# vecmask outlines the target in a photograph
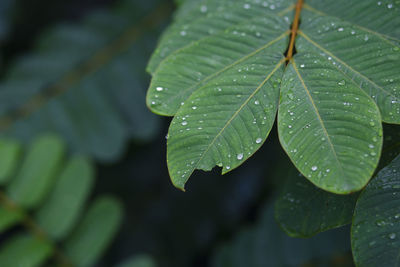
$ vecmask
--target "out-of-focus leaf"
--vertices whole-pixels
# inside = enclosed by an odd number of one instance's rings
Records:
[[[77,266],[91,266],[96,262],[112,240],[120,224],[122,217],[122,211],[121,204],[116,200],[110,197],[102,197],[94,202],[77,228],[67,240],[65,246],[67,257]]]
[[[400,155],[393,162],[379,172],[376,178],[372,180],[361,194],[357,202],[354,214],[352,229],[352,244],[354,259],[357,266],[398,266],[400,257],[400,161]]]
[[[255,227],[240,232],[230,243],[226,244],[218,249],[213,260],[212,267],[240,267],[245,266],[250,267],[273,266],[300,266],[316,259],[333,257],[348,252],[350,248],[348,237],[349,233],[346,228],[341,228],[325,232],[309,239],[303,239],[291,238],[279,229],[274,220],[273,215],[273,208],[267,207],[263,212],[261,219]]]
[[[124,0],[113,12],[101,11],[93,12],[79,25],[60,25],[49,31],[39,40],[35,53],[21,57],[7,73],[4,82],[0,87],[0,128],[4,134],[14,136],[29,141],[32,137],[44,132],[56,132],[62,135],[72,150],[93,156],[104,161],[114,161],[124,150],[126,142],[131,138],[141,141],[150,139],[158,130],[158,119],[147,110],[143,101],[148,78],[144,71],[155,37],[156,28],[160,25],[169,12],[168,5],[156,0],[146,1],[146,5],[134,0]]]
[[[34,267],[39,266],[51,255],[52,251],[52,247],[47,243],[37,238],[27,235],[21,234],[14,237],[9,241],[4,243],[0,249],[0,266],[5,267]]]
[[[46,196],[53,185],[53,183],[57,177],[64,153],[64,143],[57,137],[49,135],[38,138],[32,144],[28,151],[19,171],[7,189],[7,194],[16,204],[25,208],[32,208],[37,207]]]
[[[275,204],[275,217],[280,226],[289,236],[296,237],[310,237],[324,231],[351,223],[352,218],[355,205],[358,194],[346,195],[347,196],[333,194],[320,189],[316,187],[295,170],[290,170],[289,176],[283,189]]]
[[[143,254],[145,255],[138,255],[131,258],[123,262],[116,267],[156,267],[157,265],[153,258],[151,256],[147,255]]]
[[[11,227],[18,223],[24,218],[23,213],[19,210],[16,209],[12,210],[5,208],[7,207],[1,206],[0,207],[0,233],[1,233],[7,230]]]
[[[54,186],[50,195],[44,204],[37,213],[36,220],[40,226],[51,238],[56,240],[64,238],[75,224],[83,209],[93,184],[94,174],[93,166],[91,164],[87,159],[81,157],[77,157],[70,160]]]
[[[9,181],[9,180],[14,173],[17,167],[21,149],[20,144],[12,140],[0,140],[0,185],[2,185]]]

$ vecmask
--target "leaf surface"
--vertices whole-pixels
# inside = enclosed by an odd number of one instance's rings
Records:
[[[10,140],[0,140],[0,184],[4,184],[10,180],[16,169],[18,162],[20,156],[21,148],[20,144],[14,141]]]
[[[382,122],[400,124],[400,82],[398,75],[400,60],[398,3],[366,1],[306,1],[300,11],[300,26],[295,39],[295,56],[276,69],[271,64],[278,64],[277,57],[288,51],[287,41],[272,41],[285,35],[293,22],[294,1],[211,1],[186,1],[175,16],[174,22],[163,36],[148,68],[153,77],[147,96],[147,105],[154,113],[174,117],[170,127],[167,145],[167,158],[171,179],[175,186],[182,188],[195,169],[210,170],[216,165],[223,168],[222,174],[234,169],[255,152],[264,141],[272,126],[278,108],[278,128],[281,144],[299,171],[317,187],[338,194],[348,194],[362,189],[368,182],[377,167],[382,147]],[[262,59],[246,72],[238,67],[256,59]],[[264,102],[257,98],[259,93],[265,96]],[[257,87],[264,77],[265,86]],[[252,107],[252,102],[260,107]]]
[[[299,53],[294,58],[286,70],[281,88],[281,97],[278,116],[278,128],[281,144],[295,165],[306,178],[323,189],[340,194],[353,192],[363,188],[372,175],[378,163],[382,144],[382,129],[379,111],[372,99],[361,90],[356,87],[354,83],[325,58],[315,53]]]
[[[31,236],[21,234],[16,236],[7,242],[3,244],[0,250],[0,266],[5,267],[13,267],[17,266],[32,267],[38,267],[42,265],[45,261],[51,254],[52,250],[51,246],[47,243],[41,240]]]
[[[352,227],[352,247],[355,263],[359,266],[399,266],[400,252],[400,176],[400,155],[392,163],[378,173],[377,177],[372,180],[361,194],[357,202],[354,215]]]

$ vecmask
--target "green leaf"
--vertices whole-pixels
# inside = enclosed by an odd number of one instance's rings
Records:
[[[16,169],[18,162],[21,148],[19,143],[16,142],[11,140],[0,140],[0,185],[2,185],[6,183],[10,180]]]
[[[398,29],[400,25],[399,10],[399,4],[387,4],[383,7],[377,5],[375,1],[342,1],[335,2],[330,13],[334,16],[329,16],[317,10],[323,5],[317,4],[316,9],[312,6],[319,1],[312,1],[306,5],[302,13],[302,21],[300,35],[296,43],[296,48],[299,53],[314,51],[325,56],[334,67],[340,71],[345,78],[353,80],[353,84],[371,96],[379,106],[383,122],[400,124],[400,81],[398,74],[400,67],[400,33]],[[343,11],[351,7],[351,16],[349,11]],[[364,19],[354,20],[363,15]],[[369,21],[363,24],[367,17]],[[371,18],[376,17],[378,21]]]
[[[5,267],[13,267],[17,266],[32,267],[37,267],[41,266],[47,258],[51,255],[52,251],[51,246],[47,243],[41,240],[31,236],[21,234],[14,237],[10,240],[2,245],[2,247],[0,250],[0,266]]]
[[[154,260],[153,258],[148,255],[142,254],[144,255],[137,255],[125,261],[117,266],[118,267],[156,267],[157,265]]]
[[[279,51],[286,47],[287,30],[288,26],[283,19],[266,16],[261,18],[257,17],[246,23],[239,25],[211,38],[207,38],[181,51],[180,55],[164,62],[152,86],[156,91],[160,91],[159,86],[163,85],[163,90],[161,98],[167,98],[179,89],[181,93],[173,96],[171,106],[163,102],[163,107],[174,109],[181,105],[182,100],[189,97],[176,115],[169,130],[168,149],[168,155],[169,169],[173,183],[178,187],[182,188],[192,172],[196,169],[209,170],[216,165],[223,167],[224,173],[238,166],[259,148],[267,136],[272,126],[277,108],[278,86],[284,65],[283,55]],[[194,80],[200,79],[194,85],[183,90],[179,86],[172,87],[172,83],[188,84]],[[188,68],[192,63],[185,59],[188,54],[192,55],[200,69]],[[168,80],[169,75],[176,71],[181,72],[178,79]],[[212,59],[212,55],[219,52],[220,64]]]
[[[25,208],[35,208],[44,200],[52,186],[57,176],[64,153],[64,143],[57,137],[49,135],[38,138],[32,144],[28,152],[16,177],[12,181],[7,190],[7,195],[17,204]]]
[[[94,172],[93,167],[89,161],[85,158],[80,157],[76,157],[71,159],[65,168],[62,172],[60,177],[57,181],[50,195],[37,213],[36,220],[42,229],[53,239],[58,240],[64,238],[75,224],[82,210],[92,188],[94,177]]]
[[[119,227],[122,217],[122,211],[121,204],[116,200],[110,197],[103,197],[96,200],[89,209],[82,221],[77,228],[68,239],[65,244],[66,254],[71,261],[77,266],[91,266],[96,263],[96,262],[111,242]]]
[[[280,226],[289,236],[296,237],[310,237],[316,234],[351,223],[356,200],[358,195],[354,194],[346,196],[338,195],[327,192],[316,187],[305,179],[302,175],[292,169],[288,174],[288,179],[280,195],[275,203],[275,217]]]
[[[296,55],[286,70],[282,83],[278,119],[278,129],[281,144],[295,165],[305,177],[322,189],[341,194],[357,191],[364,187],[372,175],[378,163],[382,144],[382,128],[378,109],[372,99],[355,86],[353,82],[325,58],[315,53],[304,53]]]
[[[392,163],[378,173],[377,177],[373,179],[361,194],[357,202],[354,214],[352,229],[352,244],[354,259],[357,266],[398,266],[400,254],[399,248],[400,244],[400,157],[399,155]]]
[[[12,210],[3,206],[4,205],[3,203],[1,207],[0,205],[0,233],[2,233],[23,220],[24,216],[22,212],[18,209],[14,209]]]
[[[198,2],[197,6],[190,1],[183,5],[171,27],[165,33],[149,65],[153,77],[147,96],[147,104],[154,113],[174,117],[169,130],[167,158],[171,179],[175,186],[182,188],[195,169],[209,170],[216,165],[222,167],[224,173],[238,166],[258,149],[258,142],[263,143],[273,123],[279,101],[278,128],[281,143],[290,158],[303,175],[318,187],[337,194],[346,194],[360,190],[366,185],[377,167],[382,147],[382,122],[400,123],[400,80],[397,75],[400,64],[399,27],[389,25],[392,20],[398,26],[399,20],[397,3],[380,5],[370,1],[307,1],[301,12],[301,21],[295,42],[296,54],[285,68],[279,59],[288,48],[285,36],[292,22],[288,15],[294,8],[293,1],[277,1],[279,8],[272,12],[261,3],[242,1],[235,2],[210,0]],[[380,21],[364,21],[372,14]],[[261,94],[266,95],[267,102],[260,98]],[[263,60],[254,65],[253,60]]]
[[[234,26],[247,21],[254,17],[262,17],[267,13],[271,11],[271,7],[259,1],[253,0],[246,3],[241,2],[232,3],[228,1],[204,1],[200,2],[194,1],[187,3],[180,9],[181,14],[185,8],[190,5],[190,9],[184,12],[191,13],[186,15],[192,19],[188,20],[179,20],[168,28],[163,35],[157,48],[153,54],[147,68],[150,73],[155,75],[161,62],[169,56],[191,45],[208,37],[218,35]],[[293,1],[287,0],[282,3],[278,1],[279,5],[274,6],[276,11],[280,10],[284,7],[290,6]],[[155,95],[161,95],[157,90],[149,91],[148,100],[155,99]],[[282,11],[279,15],[283,17],[288,11]],[[285,29],[287,31],[288,25]]]
[[[309,239],[300,239],[288,237],[285,233],[280,230],[274,221],[272,208],[266,207],[262,212],[262,217],[256,226],[242,231],[236,235],[234,239],[217,250],[212,262],[212,267],[222,267],[226,266],[233,267],[239,267],[246,266],[250,267],[267,266],[307,266],[307,263],[319,259],[328,259],[341,254],[345,254],[350,249],[350,245],[348,241],[348,231],[344,228],[337,229],[326,232]]]
[[[20,58],[6,74],[0,88],[0,130],[3,135],[12,136],[27,142],[39,134],[51,132],[60,133],[72,151],[92,156],[103,161],[114,161],[123,153],[127,140],[147,141],[157,133],[159,123],[156,117],[147,110],[143,100],[148,78],[144,71],[147,60],[151,52],[151,43],[155,36],[155,29],[160,26],[168,13],[168,9],[163,8],[163,12],[150,13],[150,8],[155,8],[159,0],[146,1],[146,8],[136,1],[124,0],[113,12],[97,11],[90,14],[78,25],[61,24],[50,30],[40,38],[34,53]],[[152,23],[146,23],[149,19],[142,21],[143,13],[152,18]]]

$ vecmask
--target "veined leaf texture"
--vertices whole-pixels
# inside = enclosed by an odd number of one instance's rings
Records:
[[[287,154],[297,168],[307,179],[320,188],[338,194],[345,194],[357,191],[366,185],[376,169],[381,153],[383,135],[382,122],[400,124],[400,2],[393,1],[265,0],[240,0],[236,1],[218,0],[188,1],[181,5],[171,26],[166,30],[147,68],[153,77],[147,96],[147,105],[154,113],[174,117],[170,125],[167,144],[167,160],[171,179],[176,187],[183,189],[188,179],[196,169],[209,170],[216,166],[222,167],[222,174],[233,170],[255,153],[265,141],[275,122],[276,116],[280,141]]]

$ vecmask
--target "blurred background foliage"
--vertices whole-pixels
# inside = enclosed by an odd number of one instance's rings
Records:
[[[42,262],[51,266],[57,265],[54,248],[59,246],[73,266],[118,266],[122,267],[193,266],[352,266],[348,227],[330,231],[309,239],[288,238],[273,220],[272,204],[285,184],[291,164],[281,149],[274,130],[260,151],[235,172],[222,176],[217,169],[210,173],[196,172],[188,185],[186,194],[171,186],[166,165],[166,136],[169,118],[158,118],[145,108],[145,95],[150,78],[145,71],[146,65],[161,33],[172,19],[175,6],[174,0],[0,0],[0,40],[1,52],[0,75],[0,119],[1,143],[16,142],[18,149],[8,149],[0,145],[0,160],[13,159],[12,155],[24,162],[28,156],[17,151],[26,151],[50,134],[60,142],[60,162],[65,165],[70,158],[85,162],[93,179],[84,190],[81,180],[68,185],[74,193],[81,192],[80,205],[76,204],[70,223],[61,230],[53,228],[61,223],[51,221],[66,217],[65,211],[50,206],[61,192],[56,190],[59,172],[48,173],[48,179],[35,203],[23,198],[33,198],[39,184],[31,180],[28,186],[3,174],[5,166],[1,161],[2,194],[19,204],[24,215],[18,215],[3,225],[0,237],[0,261],[6,262],[21,255],[35,254],[22,266],[39,266]],[[52,245],[36,252],[37,244],[26,234],[29,229],[16,223],[30,217],[46,234]],[[106,223],[113,213],[116,218],[114,227],[120,226],[118,231],[111,231],[103,246],[96,251],[90,251],[104,233],[104,229],[95,227],[96,223]],[[32,163],[40,174],[57,158],[48,156],[54,144],[42,149],[45,156],[41,164]],[[95,203],[105,195],[110,204],[107,211],[97,211],[83,203]],[[398,128],[392,134],[386,148],[396,154],[399,148]],[[56,216],[46,211],[39,212],[45,206],[59,212]],[[7,213],[7,202],[3,199],[0,213]],[[102,234],[89,231],[84,228],[97,228]],[[95,235],[81,242],[87,233]],[[14,172],[23,171],[17,163]],[[83,175],[81,169],[75,175]],[[341,224],[349,224],[345,218]],[[2,215],[0,222],[8,216]]]

